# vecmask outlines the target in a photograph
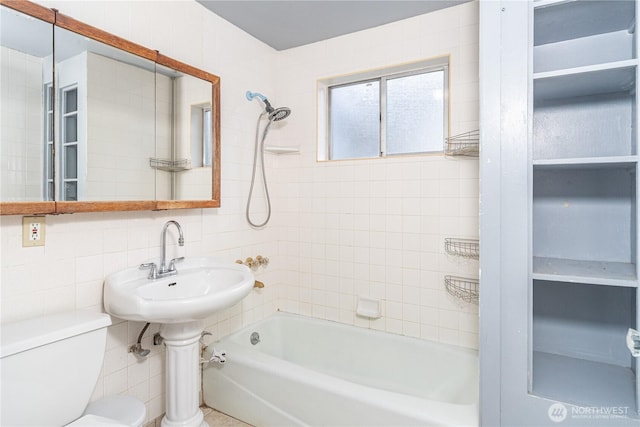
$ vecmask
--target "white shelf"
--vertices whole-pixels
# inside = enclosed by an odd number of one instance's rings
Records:
[[[541,45],[534,48],[534,73],[547,72],[563,69],[568,69],[585,66],[609,63],[633,59],[635,57],[634,50],[634,35],[626,30],[620,31]]]
[[[546,1],[535,4],[534,33],[534,46],[574,39],[623,30],[632,30],[635,19],[635,2],[631,1]]]
[[[635,375],[631,369],[615,365],[607,364],[552,354],[533,351],[533,394],[539,396],[553,399],[582,406],[613,407],[628,407],[630,412],[635,412]]]
[[[575,260],[543,257],[533,257],[533,264],[532,279],[537,280],[556,281],[574,283],[605,285],[627,287],[637,287],[636,274],[636,265],[629,263]]]
[[[534,73],[534,97],[536,105],[541,101],[607,94],[605,93],[631,92],[635,87],[637,60],[627,60],[615,62],[546,72]]]
[[[275,154],[296,154],[300,153],[300,151],[299,146],[265,146],[264,149],[267,153],[268,152]]]
[[[624,169],[634,167],[638,160],[638,156],[633,155],[631,156],[618,156],[596,157],[572,158],[546,159],[534,159],[532,163],[537,168],[562,169],[610,168],[622,168]]]

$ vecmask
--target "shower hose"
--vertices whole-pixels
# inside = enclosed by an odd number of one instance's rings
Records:
[[[262,113],[258,118],[256,126],[255,144],[252,175],[250,188],[246,208],[246,219],[251,226],[255,228],[260,228],[265,226],[269,222],[271,214],[271,206],[264,163],[264,145],[272,120],[269,120],[262,134],[262,137],[259,143],[259,133],[260,123],[263,117],[267,113]],[[255,183],[256,174],[258,159],[258,151],[260,154],[260,158],[262,174],[262,180],[264,187],[267,205],[267,216],[263,223],[254,223],[250,217],[250,209]]]

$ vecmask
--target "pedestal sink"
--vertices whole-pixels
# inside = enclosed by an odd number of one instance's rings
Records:
[[[215,312],[235,304],[247,295],[254,286],[254,278],[250,270],[244,265],[220,261],[214,258],[188,258],[179,264],[175,275],[150,280],[148,271],[131,268],[110,275],[105,279],[104,294],[104,307],[109,314],[124,319],[161,324],[160,333],[166,345],[166,414],[162,421],[162,427],[187,426],[207,426],[199,407],[199,340],[204,327],[203,320]]]

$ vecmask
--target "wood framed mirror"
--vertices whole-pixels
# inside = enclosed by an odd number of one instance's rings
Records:
[[[0,214],[53,214],[83,212],[176,209],[220,207],[220,81],[219,77],[26,0],[0,0],[2,24],[2,52],[3,94],[0,112],[3,120],[0,201]]]

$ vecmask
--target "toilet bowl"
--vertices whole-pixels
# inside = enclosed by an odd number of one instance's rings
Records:
[[[125,424],[122,424],[114,420],[108,418],[102,417],[95,415],[85,415],[65,427],[123,427],[129,427]]]
[[[142,427],[146,418],[146,407],[141,401],[131,396],[121,395],[106,397],[90,403],[84,411],[84,417],[89,416],[96,416],[113,419],[127,426],[136,427]]]
[[[112,324],[110,316],[100,313],[91,313],[78,311],[46,316],[14,323],[2,325],[0,352],[0,408],[0,425],[15,426],[53,425],[62,426],[111,426],[142,427],[146,417],[146,410],[143,403],[131,396],[111,396],[87,405],[96,385],[102,366],[106,347],[107,327]]]

